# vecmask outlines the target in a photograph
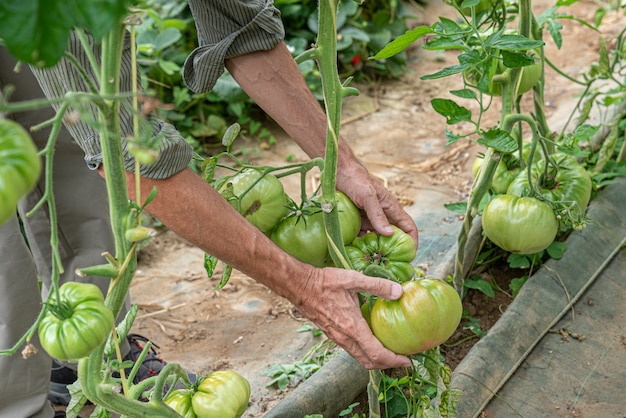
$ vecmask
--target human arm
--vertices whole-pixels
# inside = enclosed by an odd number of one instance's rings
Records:
[[[319,269],[298,261],[284,252],[236,211],[219,193],[190,169],[186,169],[168,178],[161,180],[142,178],[141,185],[142,195],[147,196],[154,186],[158,191],[157,197],[147,206],[147,210],[180,236],[204,251],[209,253],[256,280],[292,302],[302,314],[312,321],[331,339],[341,346],[366,368],[379,369],[394,367],[406,367],[410,364],[407,357],[397,355],[384,348],[372,334],[360,312],[357,297],[357,292],[368,292],[384,298],[395,299],[402,294],[401,286],[387,280],[368,277],[355,271],[331,268]],[[134,174],[127,173],[130,198],[134,200]]]
[[[310,157],[324,157],[326,142],[326,115],[308,88],[296,64],[284,43],[280,43],[270,51],[259,51],[226,59],[226,67],[238,83],[254,101],[286,131]],[[364,227],[390,236],[393,232],[389,224],[392,223],[411,235],[417,245],[418,237],[418,230],[413,220],[387,188],[360,163],[344,140],[340,138],[339,143],[337,181],[337,188],[347,194],[357,206],[365,211]]]

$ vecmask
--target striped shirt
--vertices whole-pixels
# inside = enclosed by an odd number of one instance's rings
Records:
[[[252,52],[272,49],[285,38],[279,11],[274,6],[272,0],[188,0],[196,23],[199,47],[192,52],[185,62],[183,73],[184,80],[190,89],[196,92],[209,92],[223,72],[225,59]],[[142,120],[139,135],[149,135],[157,142],[160,156],[153,165],[139,165],[142,176],[157,179],[167,178],[188,166],[193,154],[193,149],[171,124],[161,121],[152,114]],[[73,111],[80,113],[80,120],[70,123],[66,117],[63,123],[85,154],[85,160],[89,168],[96,169],[102,164],[102,158],[96,108],[89,104],[73,103]],[[63,97],[67,92],[90,92],[90,86],[70,60],[63,58],[53,68],[31,68],[47,98]],[[132,97],[122,100],[120,108],[120,122],[125,169],[134,173],[135,160],[128,150],[128,138],[133,136],[133,118]],[[127,33],[122,56],[120,83],[120,92],[132,92],[131,59],[129,37]],[[93,83],[97,79],[77,36],[72,34],[67,51],[75,56],[79,65]],[[100,45],[92,41],[92,48],[96,57],[100,56]]]

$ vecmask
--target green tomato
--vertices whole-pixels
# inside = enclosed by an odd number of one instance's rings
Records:
[[[321,196],[317,195],[312,198],[302,208],[290,216],[284,218],[271,233],[271,240],[285,251],[299,260],[317,267],[327,266],[330,260],[327,236],[320,204]],[[338,190],[335,194],[337,205],[342,238],[344,245],[351,243],[358,234],[361,226],[361,216],[359,210],[349,198]]]
[[[404,282],[412,278],[415,274],[414,266],[411,263],[416,255],[416,245],[412,238],[406,233],[393,225],[394,234],[390,236],[386,236],[375,232],[369,232],[362,236],[355,238],[351,245],[346,247],[346,251],[354,269],[358,271],[365,271],[371,265],[379,266],[391,273],[395,281]]]
[[[232,370],[215,371],[206,377],[200,379],[193,389],[178,389],[169,394],[164,400],[165,404],[173,409],[185,418],[238,418],[242,416],[248,405],[250,394],[250,384],[244,377]]]
[[[272,174],[262,175],[261,171],[250,168],[244,170],[230,178],[223,184],[219,191],[229,202],[235,208],[249,221],[267,235],[286,213],[286,197],[282,183]]]
[[[41,173],[41,160],[37,154],[37,150],[28,132],[17,123],[7,119],[0,119],[0,224],[2,224],[15,214],[17,203],[26,194],[33,189]]]
[[[187,389],[177,389],[168,394],[164,400],[165,404],[171,408],[184,418],[196,418],[197,416],[194,411],[192,406],[191,399],[193,392]]]
[[[579,164],[573,156],[560,153],[556,153],[551,156],[556,163],[556,167],[549,165],[547,173],[544,173],[546,160],[542,159],[533,164],[531,168],[532,181],[538,185],[539,191],[544,198],[552,202],[559,202],[568,207],[573,206],[578,213],[584,213],[590,200],[592,188],[592,180],[586,169]],[[525,196],[530,194],[528,172],[525,170],[516,177],[507,190],[507,194],[519,196]]]
[[[509,69],[503,65],[501,58],[493,57],[486,61],[483,66],[473,67],[464,71],[464,75],[468,81],[475,85],[480,92],[494,96],[502,96],[502,91],[501,84],[492,82],[493,75],[502,74]],[[534,58],[535,63],[520,68],[521,73],[519,83],[514,90],[514,96],[521,95],[531,90],[540,79],[542,71],[542,66],[538,58],[540,55],[538,50],[526,52]],[[492,60],[498,60],[494,65],[495,71],[492,70]]]
[[[519,173],[520,169],[519,161],[511,154],[506,154],[499,162],[493,177],[491,180],[491,190],[496,194],[505,194],[509,186]],[[478,175],[480,168],[484,161],[483,156],[477,156],[473,163],[472,170],[475,179]]]
[[[453,287],[441,280],[432,278],[424,278],[405,282],[402,286],[404,292],[400,299],[394,300],[377,299],[369,313],[369,323],[373,333],[385,347],[398,354],[410,355],[424,351],[442,344],[453,334],[460,322],[462,314],[462,303],[460,297]],[[368,310],[362,307],[362,312]]]
[[[506,194],[497,196],[487,204],[483,211],[482,218],[482,225],[486,236],[496,245],[509,252],[521,254],[532,254],[546,249],[554,240],[558,231],[558,222],[551,206],[546,203],[531,197],[520,197]]]
[[[87,356],[96,348],[105,343],[112,330],[114,318],[110,309],[105,306],[103,296],[100,290],[96,285],[88,283],[68,282],[59,287],[59,294],[60,304],[52,302],[48,309],[39,326],[38,333],[42,346],[51,357],[61,360],[77,360]]]

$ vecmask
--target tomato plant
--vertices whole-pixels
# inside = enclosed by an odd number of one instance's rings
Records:
[[[411,280],[402,284],[404,292],[400,299],[394,300],[376,299],[369,313],[369,323],[373,333],[385,347],[396,353],[408,355],[418,353],[437,346],[444,342],[453,334],[461,320],[462,312],[462,305],[460,297],[454,288],[442,280],[431,278],[424,278],[416,280]]]
[[[28,132],[20,125],[12,120],[0,119],[0,202],[0,224],[6,222],[15,212],[18,201],[34,187],[41,173],[41,161],[37,153],[38,152]]]
[[[114,320],[112,312],[104,305],[104,298],[100,290],[96,285],[90,283],[68,282],[59,287],[59,303],[49,303],[48,311],[39,325],[38,334],[42,346],[51,357],[61,360],[77,360],[87,356],[92,351],[104,343],[112,330]]]
[[[494,81],[494,76],[503,74],[510,69],[504,65],[503,59],[499,57],[495,58],[492,57],[484,62],[484,65],[472,67],[464,72],[466,79],[476,86],[477,89],[483,93],[495,96],[502,96],[502,91],[501,83]],[[540,79],[542,71],[542,63],[538,60],[539,54],[539,50],[534,50],[527,53],[528,59],[533,59],[534,63],[520,68],[521,75],[518,84],[514,90],[515,95],[521,95],[531,90]],[[494,59],[498,62],[494,64]]]
[[[220,193],[247,219],[264,233],[269,234],[274,227],[286,213],[286,197],[282,183],[272,174],[264,174],[259,170],[250,168],[244,170],[229,178],[219,189]]]
[[[485,206],[482,216],[482,225],[486,236],[494,243],[501,248],[512,253],[527,254],[535,253],[545,249],[553,242],[558,231],[558,222],[551,206],[535,198],[529,197],[520,197],[506,194],[497,196]]]
[[[393,226],[394,234],[390,236],[386,236],[375,232],[369,232],[360,237],[355,238],[351,245],[346,247],[346,252],[355,270],[362,271],[366,270],[368,266],[373,265],[380,266],[393,276],[394,280],[400,282],[404,282],[412,278],[415,273],[414,267],[411,263],[416,255],[416,247],[415,243],[411,237],[399,228]]]
[[[232,370],[220,370],[212,373],[206,377],[199,379],[197,384],[191,389],[177,389],[171,392],[164,400],[166,404],[185,418],[238,418],[242,416],[248,405],[250,394],[250,384],[243,376]]]
[[[592,180],[586,169],[579,164],[573,156],[560,153],[550,155],[556,165],[549,164],[546,171],[546,160],[542,159],[533,164],[530,171],[532,181],[537,185],[539,193],[546,199],[552,202],[559,203],[566,207],[575,207],[577,212],[583,214],[590,200],[592,188]],[[524,169],[513,181],[507,190],[507,194],[521,196],[530,195],[529,175]]]
[[[271,234],[271,238],[279,247],[299,260],[321,268],[329,263],[329,256],[328,241],[320,201],[321,197],[316,195],[298,209],[280,221]],[[361,226],[361,216],[359,210],[349,198],[338,190],[335,194],[338,212],[342,238],[344,245],[351,243],[358,234]]]

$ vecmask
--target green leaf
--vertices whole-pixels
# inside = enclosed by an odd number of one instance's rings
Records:
[[[455,102],[448,99],[436,98],[431,101],[432,108],[438,113],[443,116],[447,119],[447,124],[455,124],[460,122],[464,122],[471,121],[471,111],[468,109],[459,105]]]
[[[560,32],[563,27],[563,25],[555,19],[565,17],[565,15],[555,13],[558,7],[557,5],[553,7],[549,8],[537,17],[537,20],[540,26],[545,26],[547,31],[550,35],[554,41],[558,49],[560,49],[562,45],[562,36]]]
[[[377,59],[385,59],[395,55],[404,50],[415,41],[427,34],[435,32],[428,26],[419,26],[398,37],[388,44],[372,58]]]
[[[227,128],[225,133],[224,134],[222,139],[222,143],[225,147],[229,148],[239,135],[241,128],[239,124],[238,123],[234,123]]]
[[[220,281],[216,287],[215,286],[215,290],[218,290],[223,288],[228,282],[232,273],[232,267],[229,265],[224,265],[224,270],[220,279]]]
[[[445,146],[448,146],[456,142],[461,139],[461,136],[450,131],[446,128],[444,132],[444,135],[447,141]]]
[[[491,298],[495,297],[494,291],[490,283],[477,275],[473,275],[472,277],[465,280],[464,286],[469,289],[474,289],[479,291],[486,295],[486,296]]]
[[[508,255],[507,261],[508,263],[510,268],[529,268],[531,264],[531,260],[527,256],[519,254],[512,253]]]
[[[458,202],[454,203],[444,204],[444,207],[454,213],[459,214],[465,214],[467,210],[467,202]]]
[[[480,144],[492,148],[498,152],[509,153],[516,151],[518,148],[518,142],[507,132],[498,128],[492,128],[491,130],[481,132],[481,137],[476,141]]]
[[[519,292],[528,279],[528,276],[522,276],[524,277],[516,278],[512,279],[509,285],[509,289],[510,288],[512,292],[512,296],[515,298],[519,293]]]
[[[438,72],[420,77],[421,80],[430,80],[437,79],[441,78],[460,73],[472,66],[468,64],[460,64],[462,65],[457,65],[446,67]]]
[[[568,247],[566,243],[557,241],[553,241],[550,245],[546,250],[548,254],[552,259],[557,259],[555,260],[561,259],[567,250]]]
[[[68,43],[70,32],[73,28],[80,27],[85,28],[95,39],[99,40],[117,23],[127,14],[127,10],[130,0],[10,0],[3,0],[0,4],[0,36],[4,41],[10,53],[19,60],[41,67],[50,67],[57,63],[64,53]]]
[[[535,59],[534,54],[527,54],[524,52],[514,52],[503,50],[502,55],[503,60],[502,61],[503,65],[508,68],[518,68],[535,64]]]
[[[459,90],[451,90],[450,93],[458,97],[468,99],[476,99],[477,97],[476,93],[474,90],[470,89],[463,89]]]
[[[490,35],[485,41],[486,47],[494,48],[502,50],[513,51],[525,51],[538,48],[545,44],[543,41],[533,40],[520,35],[495,33],[497,34]]]
[[[219,259],[207,253],[204,256],[204,263],[203,263],[205,271],[207,272],[207,277],[212,277],[213,275]]]

